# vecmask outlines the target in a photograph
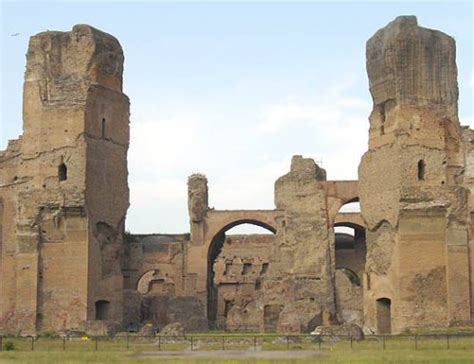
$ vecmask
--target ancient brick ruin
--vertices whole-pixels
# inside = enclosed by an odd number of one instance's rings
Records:
[[[369,148],[360,161],[358,181],[327,181],[325,171],[312,160],[294,155],[290,171],[275,182],[275,210],[218,210],[209,208],[207,178],[196,173],[188,179],[189,234],[134,235],[123,232],[129,203],[127,157],[129,138],[129,100],[122,92],[123,52],[116,38],[86,25],[77,25],[69,32],[44,32],[30,38],[23,94],[23,134],[0,153],[0,332],[32,335],[47,331],[64,332],[74,330],[98,333],[130,329],[149,322],[159,327],[180,321],[187,331],[223,330],[295,333],[310,332],[318,326],[357,324],[368,332],[397,333],[409,328],[427,328],[474,325],[474,242],[473,238],[474,131],[460,125],[457,113],[458,90],[454,40],[445,34],[418,26],[415,16],[398,17],[367,41],[367,69],[374,106],[370,115]],[[229,229],[247,222],[268,229],[268,235],[225,235]],[[341,212],[342,206],[360,201],[361,212]],[[352,229],[353,234],[334,232],[340,226]]]

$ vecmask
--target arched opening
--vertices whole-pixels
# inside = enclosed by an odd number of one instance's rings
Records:
[[[387,298],[380,298],[376,300],[377,324],[377,334],[391,334],[391,300]]]
[[[425,169],[426,165],[423,159],[418,161],[417,172],[418,180],[421,181],[425,180]]]
[[[338,213],[360,213],[361,211],[359,199],[360,198],[356,197],[344,203],[339,210]]]
[[[110,302],[105,300],[100,300],[95,303],[96,320],[108,320],[109,318],[109,310]]]
[[[137,283],[136,289],[142,296],[149,294],[155,296],[167,296],[167,297],[175,295],[175,283],[173,277],[169,276],[169,274],[159,269],[153,269],[144,273],[139,279]]]
[[[346,276],[353,285],[361,287],[361,281],[359,276],[355,272],[350,269],[346,268],[340,268],[341,272]]]
[[[362,278],[365,271],[366,255],[366,247],[365,228],[355,223],[341,222],[334,225],[335,239],[335,262],[336,268],[335,277],[336,299],[336,305],[338,313],[344,322],[353,322],[361,324],[363,317],[363,283]]]
[[[352,271],[360,278],[365,270],[366,252],[367,251],[366,242],[365,228],[355,223],[343,222],[339,222],[334,225],[335,239],[335,257],[336,269],[346,268]]]
[[[210,329],[226,329],[226,319],[232,307],[243,308],[252,295],[259,289],[261,280],[268,270],[270,254],[275,232],[275,228],[263,222],[255,220],[238,220],[225,226],[214,236],[209,247],[208,256],[207,291],[207,315]]]
[[[67,167],[65,163],[63,161],[58,167],[58,177],[59,181],[63,181],[67,180]]]
[[[345,268],[355,273],[360,278],[365,268],[366,245],[365,228],[357,223],[351,222],[346,222],[342,221],[334,224],[335,242],[335,251],[336,269],[340,269]],[[360,197],[356,196],[344,202],[337,213],[352,213],[357,214],[361,212],[359,198]]]

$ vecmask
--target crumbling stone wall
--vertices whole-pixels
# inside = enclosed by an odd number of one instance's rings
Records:
[[[161,328],[172,322],[180,322],[187,331],[206,331],[208,326],[203,303],[186,288],[186,257],[189,240],[189,234],[152,234],[148,235],[128,235],[123,262],[125,283],[124,298],[124,327],[130,327],[135,328],[145,323],[151,323],[155,327]]]
[[[463,182],[469,192],[467,203],[469,212],[469,252],[470,280],[470,289],[471,295],[470,299],[471,305],[471,324],[474,324],[474,246],[474,131],[467,127],[463,127],[463,134],[465,158],[465,166]]]
[[[268,270],[271,250],[274,239],[274,235],[258,234],[251,234],[249,235],[227,235],[223,247],[214,264],[214,284],[217,290],[217,308],[216,327],[219,329],[226,329],[230,331],[241,330],[246,330],[245,323],[238,321],[227,320],[228,314],[233,307],[244,307],[256,299],[257,293],[261,288],[262,282],[265,275]]]
[[[345,281],[341,281],[341,289],[336,294],[336,257],[333,227],[340,206],[357,198],[356,181],[325,181],[325,172],[310,159],[294,156],[290,173],[282,177],[276,184],[277,210],[215,210],[208,207],[207,179],[201,175],[192,175],[188,181],[188,202],[191,228],[190,241],[183,241],[181,253],[177,254],[175,262],[168,262],[169,267],[183,265],[175,273],[182,277],[182,289],[174,293],[170,290],[152,292],[148,288],[151,281],[160,279],[163,283],[164,262],[159,256],[137,253],[147,244],[142,237],[140,242],[131,244],[126,276],[138,278],[137,273],[145,265],[151,270],[143,275],[145,295],[140,298],[154,317],[150,318],[159,326],[168,319],[163,306],[169,303],[164,297],[183,298],[193,297],[203,303],[188,310],[188,318],[209,320],[209,327],[237,331],[276,331],[290,333],[309,331],[321,323],[338,323],[340,318],[350,316],[351,322],[360,322],[361,312],[361,286],[351,287],[352,281],[347,285]],[[361,276],[364,269],[365,244],[358,244],[356,251],[339,254],[339,266],[354,270]],[[226,236],[226,231],[242,223],[256,224],[276,233],[278,237],[252,235],[245,237]],[[127,285],[130,289],[128,303],[136,305],[134,286]],[[361,223],[355,216],[348,216],[348,224]],[[140,316],[132,306],[124,310],[133,313],[136,317]],[[363,240],[363,232],[357,231],[357,241]],[[270,278],[270,267],[275,263],[276,268]],[[279,233],[280,226],[286,228]]]
[[[28,47],[23,100],[23,133],[18,140],[10,141],[7,150],[0,152],[0,196],[4,209],[1,258],[0,327],[4,332],[30,334],[45,330],[59,331],[87,326],[87,320],[95,320],[95,301],[104,300],[110,303],[107,321],[120,323],[122,315],[122,277],[120,265],[123,226],[128,203],[127,165],[129,101],[122,91],[123,52],[116,38],[86,25],[76,25],[71,32],[44,32],[32,37]]]
[[[391,301],[391,328],[395,333],[409,327],[444,326],[470,322],[468,243],[469,216],[467,206],[467,190],[462,186],[464,163],[462,135],[457,115],[458,90],[456,77],[455,44],[452,38],[441,32],[418,27],[416,17],[398,17],[367,41],[367,69],[374,106],[370,116],[369,149],[362,158],[359,170],[359,191],[363,218],[367,224],[367,282],[364,294],[365,324],[376,328],[376,301],[383,298]]]
[[[150,323],[159,328],[176,321],[180,322],[187,331],[207,331],[208,323],[203,302],[186,288],[187,254],[190,242],[188,235],[173,235],[155,234],[153,235],[129,235],[125,251],[124,273],[125,277],[124,327],[136,327],[144,323]],[[223,248],[214,264],[214,284],[217,289],[219,328],[226,329],[225,301],[232,302],[232,306],[252,301],[257,290],[256,283],[265,274],[268,264],[273,235],[231,235],[227,237]],[[226,309],[232,308],[228,304]]]
[[[357,282],[351,274],[343,268],[341,269],[337,269],[335,275],[335,285],[337,308],[338,316],[342,323],[354,323],[363,326],[363,289],[359,282]]]
[[[298,333],[312,330],[315,326],[324,322],[337,321],[334,290],[334,235],[328,220],[326,195],[324,187],[321,183],[326,177],[325,171],[317,166],[313,160],[295,156],[292,160],[290,172],[277,180],[275,184],[275,204],[280,213],[277,217],[278,227],[271,255],[269,270],[264,280],[262,296],[257,308],[261,317],[260,330]]]

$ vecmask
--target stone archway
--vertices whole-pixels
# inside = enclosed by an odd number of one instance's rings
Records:
[[[334,251],[336,272],[335,275],[335,281],[336,303],[338,314],[344,322],[353,322],[361,325],[363,321],[363,278],[365,270],[366,254],[365,228],[356,222],[360,216],[353,213],[340,213],[346,217],[352,217],[344,221],[339,220],[334,226],[335,230],[335,247]]]
[[[343,206],[359,201],[358,192],[358,180],[347,180],[345,181],[324,181],[319,183],[324,187],[327,199],[328,216],[331,224],[335,222],[337,216],[344,213],[340,211]]]
[[[238,225],[245,224],[251,224],[262,227],[275,234],[277,225],[276,216],[282,212],[278,210],[216,210],[209,207],[207,179],[204,175],[194,174],[188,178],[188,208],[190,220],[190,244],[186,247],[184,281],[184,288],[187,294],[197,298],[201,303],[203,308],[202,317],[209,318],[208,304],[210,300],[209,288],[212,277],[210,270],[213,261],[222,246],[221,240],[226,231]]]
[[[215,275],[214,266],[216,259],[221,251],[226,237],[226,232],[239,225],[248,224],[261,227],[274,234],[276,233],[276,229],[274,226],[262,221],[254,219],[248,219],[246,218],[233,221],[227,224],[217,231],[210,241],[208,246],[207,261],[207,275],[206,279],[207,299],[207,315],[210,328],[215,328],[216,324],[218,307],[218,302],[217,287],[214,280]],[[242,274],[246,274],[246,264],[243,264]]]
[[[353,233],[345,232],[335,232],[335,255],[336,269],[340,269],[344,268],[349,269],[357,274],[358,278],[361,279],[365,269],[366,253],[366,245],[365,228],[357,223],[350,221],[339,221],[334,224],[334,228],[347,228],[353,231]]]

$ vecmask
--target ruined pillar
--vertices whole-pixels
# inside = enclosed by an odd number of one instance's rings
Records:
[[[198,174],[194,174],[188,177],[188,210],[190,222],[190,226],[191,240],[193,244],[198,245],[203,244],[204,231],[205,227],[205,218],[209,209],[208,202],[208,190],[207,179],[204,175]]]
[[[4,220],[2,256],[0,328],[7,332],[30,334],[43,331],[61,331],[73,328],[88,328],[87,322],[119,324],[122,316],[122,278],[120,262],[125,215],[129,204],[127,157],[129,137],[129,101],[122,91],[123,52],[116,38],[86,25],[77,25],[69,32],[47,31],[31,37],[28,48],[23,97],[23,135],[16,141],[9,143],[8,149],[0,154],[1,175],[0,184],[0,197],[4,202]]]
[[[209,210],[208,201],[208,185],[207,178],[201,174],[194,174],[188,177],[188,209],[190,225],[190,238],[191,246],[197,248],[189,255],[189,248],[185,249],[184,285],[185,291],[189,295],[195,296],[202,302],[203,312],[194,314],[201,314],[204,319],[206,316],[206,309],[208,301],[208,287],[211,277],[209,269],[211,269],[209,261],[210,258],[208,248],[204,246],[204,238],[206,233],[207,225],[206,218]]]
[[[291,171],[277,180],[275,184],[275,205],[280,214],[276,218],[278,225],[267,274],[263,283],[263,296],[261,305],[263,309],[263,330],[268,331],[275,330],[286,333],[310,332],[318,325],[336,320],[336,314],[334,298],[334,235],[329,224],[327,197],[322,183],[326,178],[326,173],[311,159],[294,156],[291,165]]]
[[[362,215],[367,224],[367,258],[364,291],[365,324],[375,329],[390,327],[394,333],[410,327],[444,326],[470,321],[468,247],[468,212],[465,204],[467,192],[462,183],[464,160],[461,131],[457,114],[458,87],[454,40],[446,34],[418,26],[414,16],[403,16],[397,18],[372,36],[367,43],[367,67],[374,110],[370,113],[369,150],[364,154],[359,167],[359,192]],[[377,322],[377,312],[379,317],[389,318],[391,324]]]

